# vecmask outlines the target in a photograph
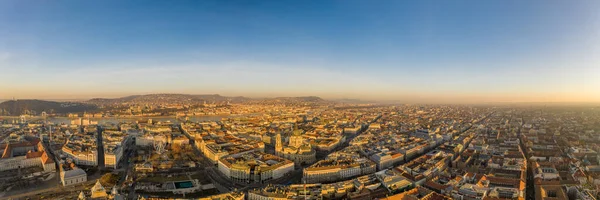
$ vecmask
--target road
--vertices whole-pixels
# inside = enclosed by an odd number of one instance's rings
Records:
[[[102,126],[98,125],[97,128],[97,135],[96,133],[97,139],[96,143],[97,149],[97,162],[99,171],[103,170],[105,166],[104,154],[103,141],[102,134],[103,136],[103,130]]]
[[[55,165],[55,170],[57,179],[59,184],[61,184],[60,181],[60,160],[59,158],[50,147],[48,143],[44,142],[42,142],[42,145],[46,151],[49,157],[54,161]]]
[[[118,168],[124,172],[121,176],[119,180],[117,182],[116,186],[121,186],[121,188],[125,187],[124,183],[125,185],[128,176],[129,176],[133,177],[135,173],[134,172],[134,165],[131,164],[130,160],[134,155],[136,151],[136,147],[133,139],[131,138],[130,137],[124,147],[124,152],[118,167]],[[135,186],[136,185],[132,184],[132,187],[128,188],[129,189],[129,193],[128,194],[127,193],[128,199],[135,199],[136,195],[134,190]]]
[[[89,180],[86,182],[75,185],[66,186],[58,185],[57,186],[39,190],[23,193],[15,195],[3,197],[1,198],[12,199],[17,199],[24,198],[31,199],[31,198],[35,199],[37,198],[32,198],[36,195],[42,195],[46,193],[50,193],[69,192],[76,192],[80,191],[85,190],[86,185],[93,184],[96,182],[96,179],[92,179],[94,180]]]

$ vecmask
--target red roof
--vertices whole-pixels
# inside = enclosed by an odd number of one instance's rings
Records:
[[[429,194],[422,198],[424,200],[450,200],[453,199],[449,197],[444,195],[439,194],[437,193],[433,192]]]
[[[573,176],[576,177],[588,177],[582,172],[584,171],[581,171],[580,169],[576,171]]]
[[[50,158],[46,152],[43,152],[41,159],[42,159],[42,163],[45,164],[49,164],[54,163],[53,159]]]
[[[12,150],[11,145],[6,145],[3,153],[1,158],[9,158],[11,156]]]
[[[36,158],[41,157],[44,152],[38,151],[36,152],[29,152],[26,154],[26,158],[28,159],[32,158]]]
[[[425,184],[426,187],[439,191],[445,190],[446,189],[452,186],[445,185],[431,181],[426,181]]]
[[[475,175],[475,174],[471,172],[467,172],[465,176],[467,179],[470,179],[474,177]]]

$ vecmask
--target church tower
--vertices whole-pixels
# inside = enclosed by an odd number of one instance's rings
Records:
[[[276,140],[275,143],[276,143],[275,146],[275,150],[276,154],[281,154],[279,153],[283,151],[283,147],[282,143],[281,134],[279,133],[277,133],[275,140]]]
[[[303,142],[302,131],[300,130],[294,130],[292,136],[290,136],[290,140],[289,145],[294,147],[298,148],[302,145],[304,141]]]

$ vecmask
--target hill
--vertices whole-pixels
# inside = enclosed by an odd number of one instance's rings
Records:
[[[134,95],[125,97],[109,99],[107,98],[97,98],[91,99],[85,102],[88,103],[98,105],[121,104],[145,104],[178,103],[187,104],[218,103],[238,103],[245,102],[251,99],[244,97],[229,97],[221,96],[217,94],[201,95],[179,94],[148,94],[146,95]]]
[[[222,96],[218,94],[205,94],[201,95],[181,94],[148,94],[146,95],[135,95],[118,98],[94,98],[84,102],[86,103],[101,106],[111,105],[134,104],[158,104],[169,103],[192,104],[198,104],[209,103],[213,104],[234,103],[255,103],[259,102],[300,103],[313,103],[328,102],[317,96],[291,97],[279,97],[273,98],[253,99],[241,96],[233,97]]]
[[[334,99],[331,101],[339,102],[339,103],[356,104],[367,104],[374,103],[376,102],[363,100],[358,99],[354,99],[344,98],[342,99]]]
[[[12,115],[14,116],[24,114],[30,114],[37,115],[43,112],[52,113],[63,113],[78,112],[93,111],[97,110],[97,106],[83,103],[65,102],[59,102],[39,100],[11,100],[0,103],[0,114],[5,115]]]
[[[301,102],[325,102],[325,100],[319,97],[315,96],[306,96],[302,97],[278,97],[274,99],[277,100],[284,101]]]

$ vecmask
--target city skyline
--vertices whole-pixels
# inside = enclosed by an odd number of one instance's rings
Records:
[[[416,103],[555,102],[600,102],[600,60],[597,56],[600,52],[600,3],[596,1],[566,2],[562,1],[454,2],[384,2],[375,6],[361,1],[325,2],[252,2],[237,4],[215,1],[187,2],[176,5],[151,1],[143,5],[118,1],[86,2],[68,1],[61,5],[45,2],[2,1],[0,7],[0,99],[85,99],[101,97],[113,98],[139,94],[168,93],[201,94],[219,94],[225,96],[269,97],[288,96],[317,96],[328,99],[350,98],[354,99]]]

